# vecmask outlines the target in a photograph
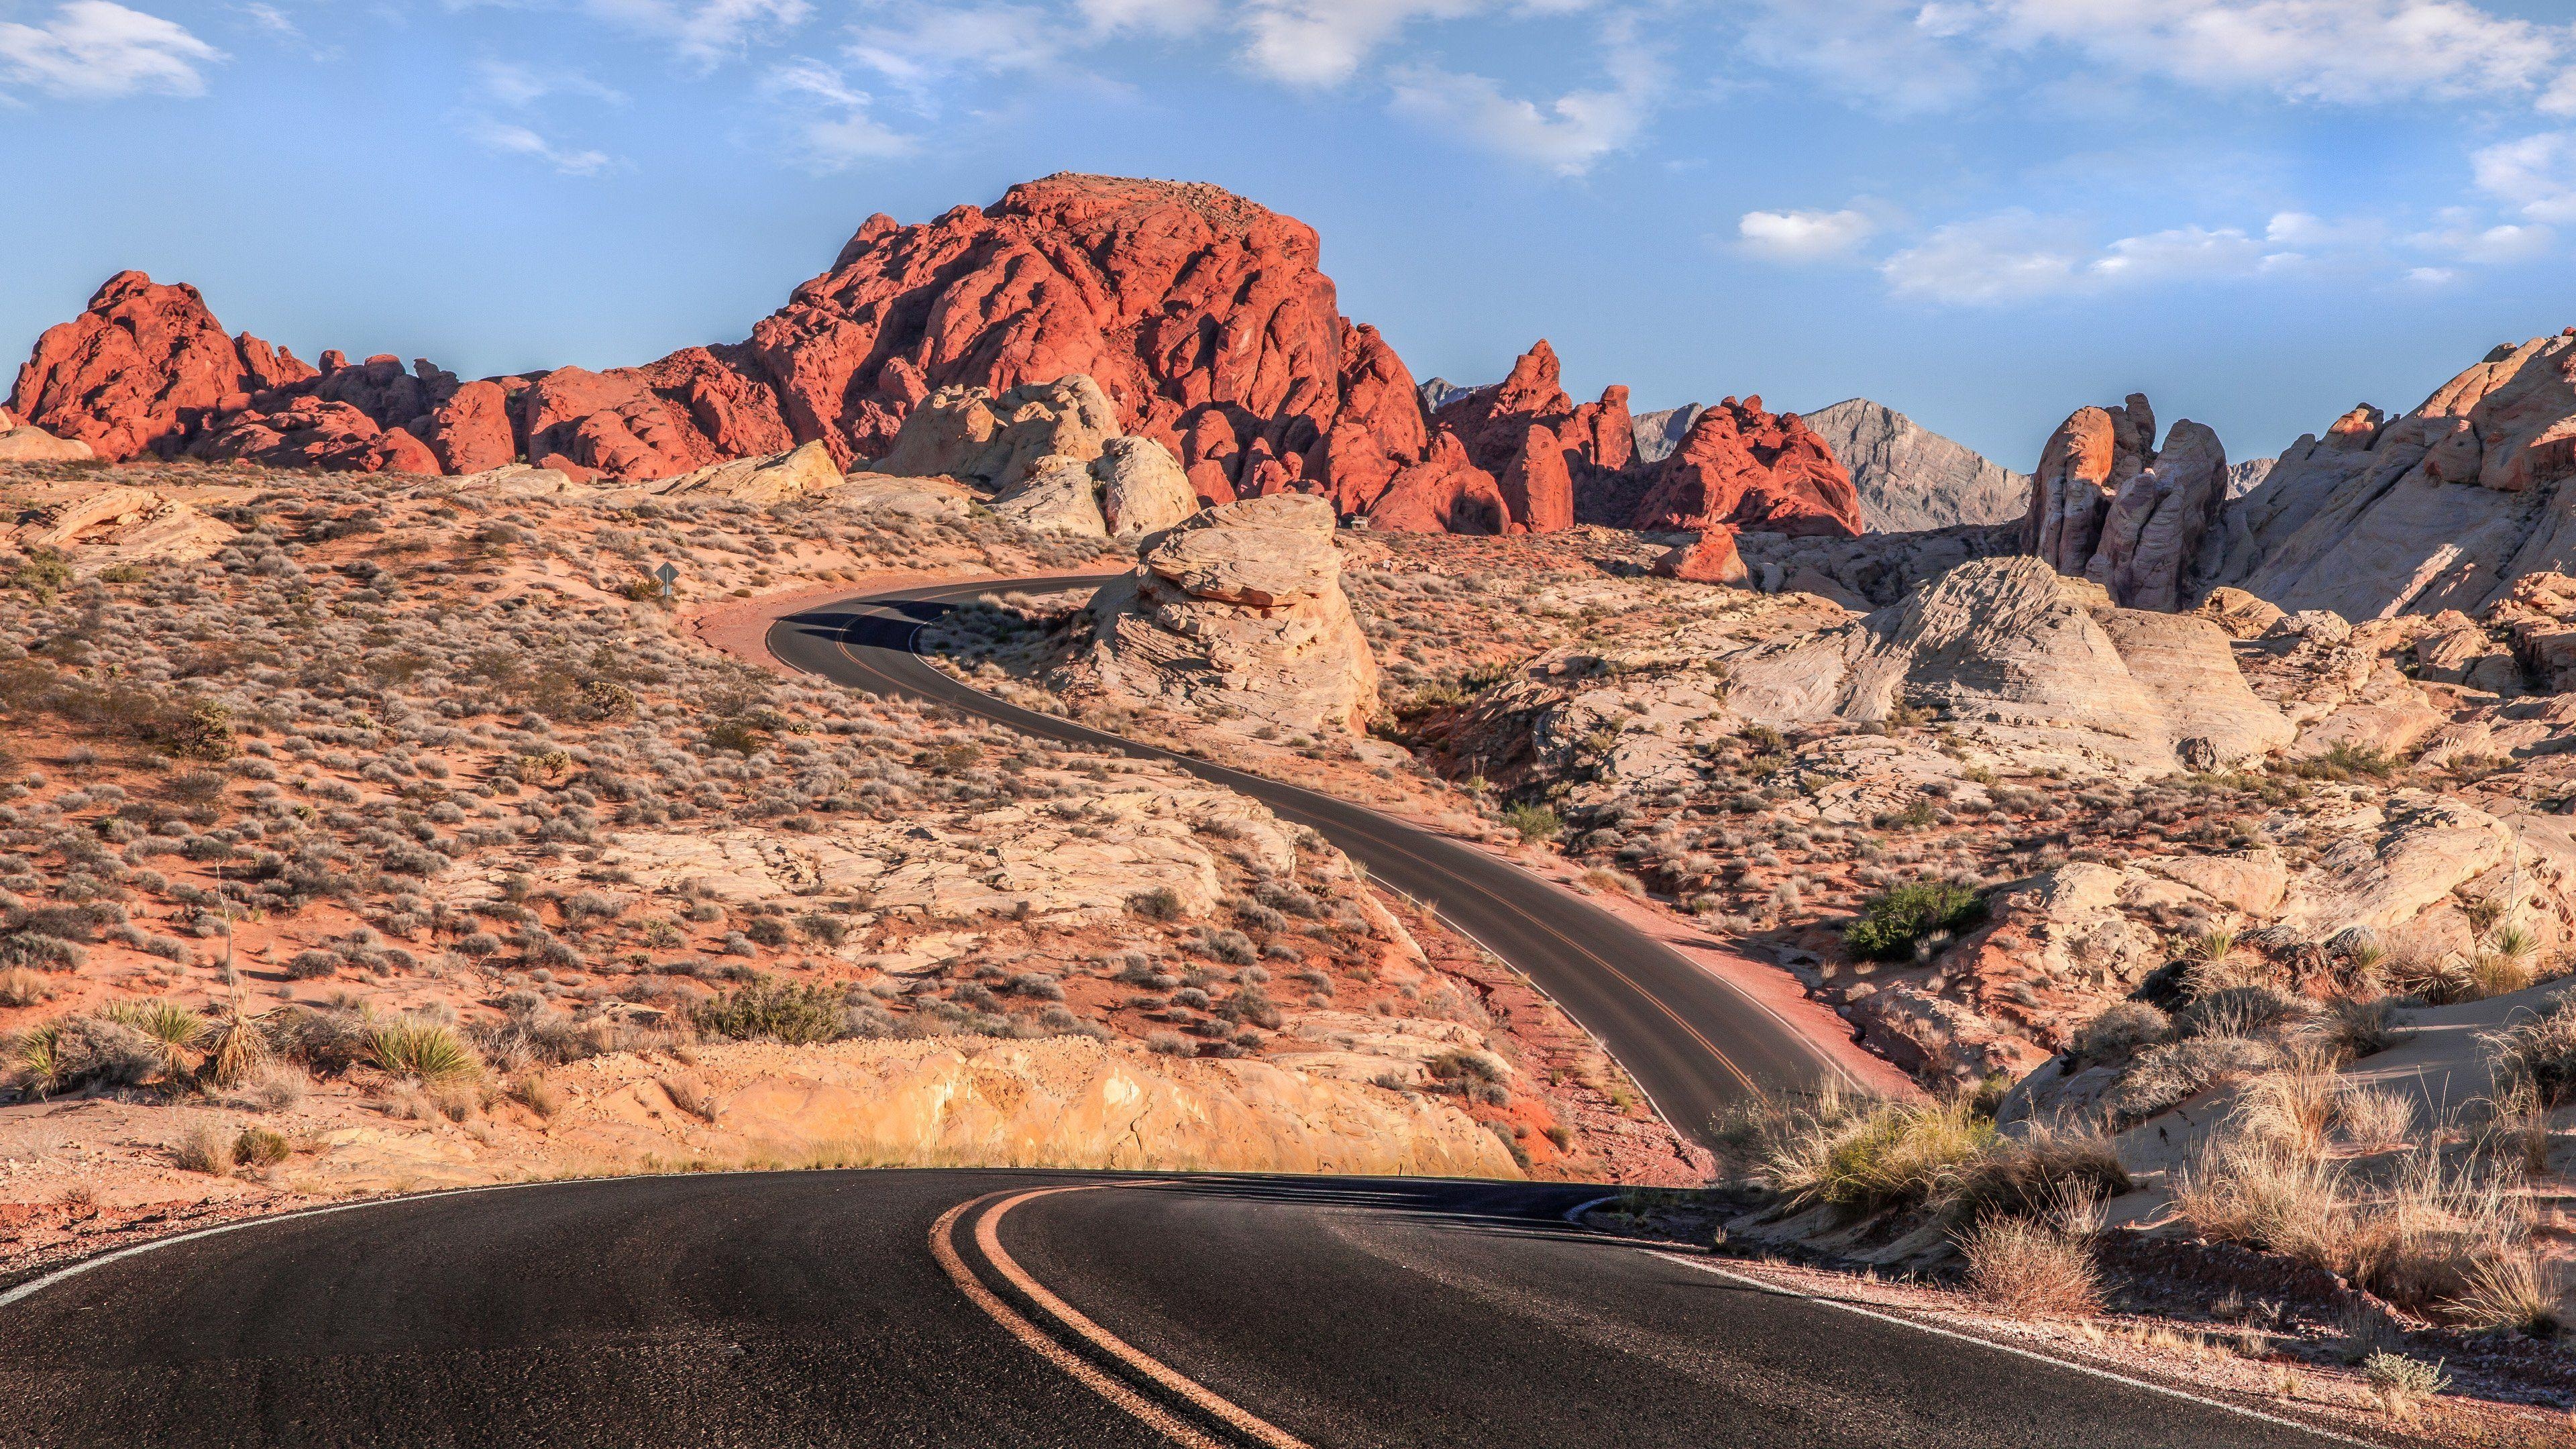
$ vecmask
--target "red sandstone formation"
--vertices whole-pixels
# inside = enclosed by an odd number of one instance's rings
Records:
[[[1696,582],[1732,585],[1743,585],[1750,576],[1736,544],[1734,529],[1721,527],[1707,530],[1660,557],[1652,567],[1652,573],[1658,576]]]
[[[1330,496],[1339,512],[1392,528],[1546,532],[1571,526],[1578,513],[1626,526],[1697,527],[1720,523],[1803,532],[1859,529],[1850,484],[1811,433],[1753,408],[1728,410],[1660,468],[1635,462],[1624,386],[1574,406],[1545,340],[1519,359],[1506,382],[1458,401],[1428,421],[1407,367],[1375,330],[1342,317],[1312,229],[1212,186],[1064,175],[1013,187],[998,203],[909,226],[871,216],[833,262],[739,344],[687,348],[639,368],[556,371],[466,383],[430,364],[324,353],[318,370],[247,334],[228,338],[195,290],[120,273],[78,318],[47,331],[18,380],[12,406],[30,422],[120,461],[148,452],[332,469],[474,473],[520,458],[587,478],[654,479],[820,439],[842,466],[884,454],[904,419],[934,388],[960,383],[997,390],[1087,372],[1117,407],[1122,426],[1171,448],[1207,503],[1295,490]]]
[[[1856,489],[1827,446],[1793,415],[1764,412],[1758,397],[1729,398],[1701,414],[1678,449],[1664,461],[1635,513],[1632,526],[1648,529],[1706,529],[1720,525],[1798,536],[1832,535],[1859,536],[1864,527]]]
[[[1492,475],[1474,466],[1457,434],[1444,429],[1434,437],[1426,460],[1399,473],[1365,515],[1371,527],[1399,531],[1500,535],[1512,521],[1505,499]]]
[[[156,284],[140,271],[115,274],[95,293],[82,317],[47,330],[19,374],[11,402],[15,413],[60,437],[86,442],[102,458],[124,462],[169,439],[187,437],[219,414],[246,406],[251,392],[311,378],[315,370],[249,334],[227,338],[193,286]]]

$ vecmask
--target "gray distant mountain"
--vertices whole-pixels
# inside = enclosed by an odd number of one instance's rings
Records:
[[[1675,408],[1632,416],[1632,430],[1637,455],[1643,461],[1660,462],[1676,449],[1704,408],[1694,403]]]
[[[1473,385],[1453,384],[1444,378],[1435,376],[1419,384],[1417,390],[1426,412],[1436,412],[1442,407],[1462,397],[1488,389],[1495,384]]]
[[[2022,517],[2029,508],[2031,480],[1946,437],[1919,426],[1899,412],[1864,398],[1853,398],[1801,416],[1805,424],[1823,438],[1853,479],[1871,532],[1904,532],[1966,524],[1995,524]]]
[[[2278,461],[2277,456],[2253,459],[2232,463],[2227,468],[2227,498],[2231,500],[2244,496],[2264,482]]]
[[[2030,480],[1876,402],[1856,397],[1800,417],[1824,440],[1854,480],[1868,527],[1872,532],[1903,532],[1965,524],[1994,524],[2021,517],[2028,507]],[[1657,462],[1677,448],[1703,409],[1696,404],[1634,416],[1633,429],[1638,456]]]

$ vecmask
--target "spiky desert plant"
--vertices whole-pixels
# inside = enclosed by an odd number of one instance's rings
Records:
[[[113,1002],[98,1013],[102,1018],[133,1029],[153,1043],[165,1075],[175,1075],[187,1068],[189,1054],[208,1036],[211,1026],[204,1014],[175,1002],[156,1000]]]
[[[441,1081],[474,1075],[481,1071],[480,1059],[449,1027],[433,1022],[407,1019],[374,1023],[366,1031],[367,1052],[376,1065],[395,1075],[427,1081]]]

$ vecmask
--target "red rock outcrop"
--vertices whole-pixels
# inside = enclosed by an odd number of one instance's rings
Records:
[[[1575,523],[1573,481],[1566,464],[1566,452],[1555,433],[1534,423],[1526,428],[1523,442],[1498,481],[1511,521],[1532,533],[1552,532],[1571,527]]]
[[[479,472],[520,458],[582,479],[655,480],[820,441],[841,468],[885,454],[911,413],[942,387],[1011,388],[1087,374],[1108,395],[1123,430],[1169,448],[1205,502],[1309,491],[1383,527],[1547,531],[1570,526],[1578,513],[1629,526],[1694,527],[1720,523],[1803,532],[1858,528],[1847,479],[1797,421],[1741,409],[1660,467],[1637,462],[1624,386],[1578,407],[1563,391],[1553,348],[1539,341],[1502,382],[1427,416],[1407,366],[1375,330],[1342,317],[1312,228],[1212,186],[1062,174],[1013,187],[989,208],[962,207],[915,226],[871,216],[833,261],[739,344],[687,348],[639,368],[559,370],[466,383],[430,364],[326,354],[318,371],[250,336],[227,337],[194,289],[120,273],[77,319],[47,331],[18,380],[12,407],[31,422],[118,460],[152,452],[335,469]]]
[[[173,448],[217,416],[247,406],[251,393],[311,378],[315,369],[250,334],[227,337],[193,286],[157,284],[138,270],[115,274],[94,294],[81,317],[46,330],[18,375],[10,404],[27,422],[61,437],[87,443],[99,457],[121,462],[157,448]]]
[[[1857,491],[1826,445],[1791,414],[1769,414],[1758,396],[1739,401],[1730,397],[1700,415],[1678,449],[1662,463],[1634,513],[1632,526],[1648,529],[1710,529],[1721,525],[1794,536],[1857,536],[1864,530]]]
[[[1371,527],[1399,531],[1493,535],[1505,532],[1511,521],[1509,508],[1493,475],[1473,465],[1458,435],[1444,429],[1433,438],[1427,459],[1400,472],[1365,515]]]
[[[2225,501],[2225,454],[2214,431],[2188,420],[2177,422],[2159,450],[2153,411],[2143,394],[2133,394],[2118,408],[2084,407],[2069,416],[2049,440],[2031,484],[2030,505],[2022,526],[2022,546],[2062,574],[2085,577],[2103,585],[2123,607],[2170,612],[2180,607],[2187,576]],[[2366,448],[2378,425],[2374,414],[2359,408],[2336,425],[2344,430],[2339,447]]]
[[[1660,557],[1650,570],[1657,576],[1696,582],[1742,586],[1750,576],[1740,554],[1733,529],[1720,527],[1707,530]]]

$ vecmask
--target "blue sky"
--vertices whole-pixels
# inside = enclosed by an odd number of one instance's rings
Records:
[[[2210,422],[2236,458],[2270,452],[2362,399],[2404,409],[2488,347],[2576,322],[2576,0],[827,0],[0,0],[0,183],[13,201],[0,240],[0,348],[13,360],[119,267],[199,284],[225,323],[296,347],[425,356],[470,375],[566,363],[609,366],[745,334],[874,210],[915,221],[1060,169],[1213,180],[1316,225],[1347,313],[1380,326],[1420,377],[1491,380],[1536,336],[1554,340],[1576,392],[1628,381],[1640,408],[1754,392],[1793,409],[1868,394],[2022,469],[2070,408],[2145,389],[2162,415]]]

